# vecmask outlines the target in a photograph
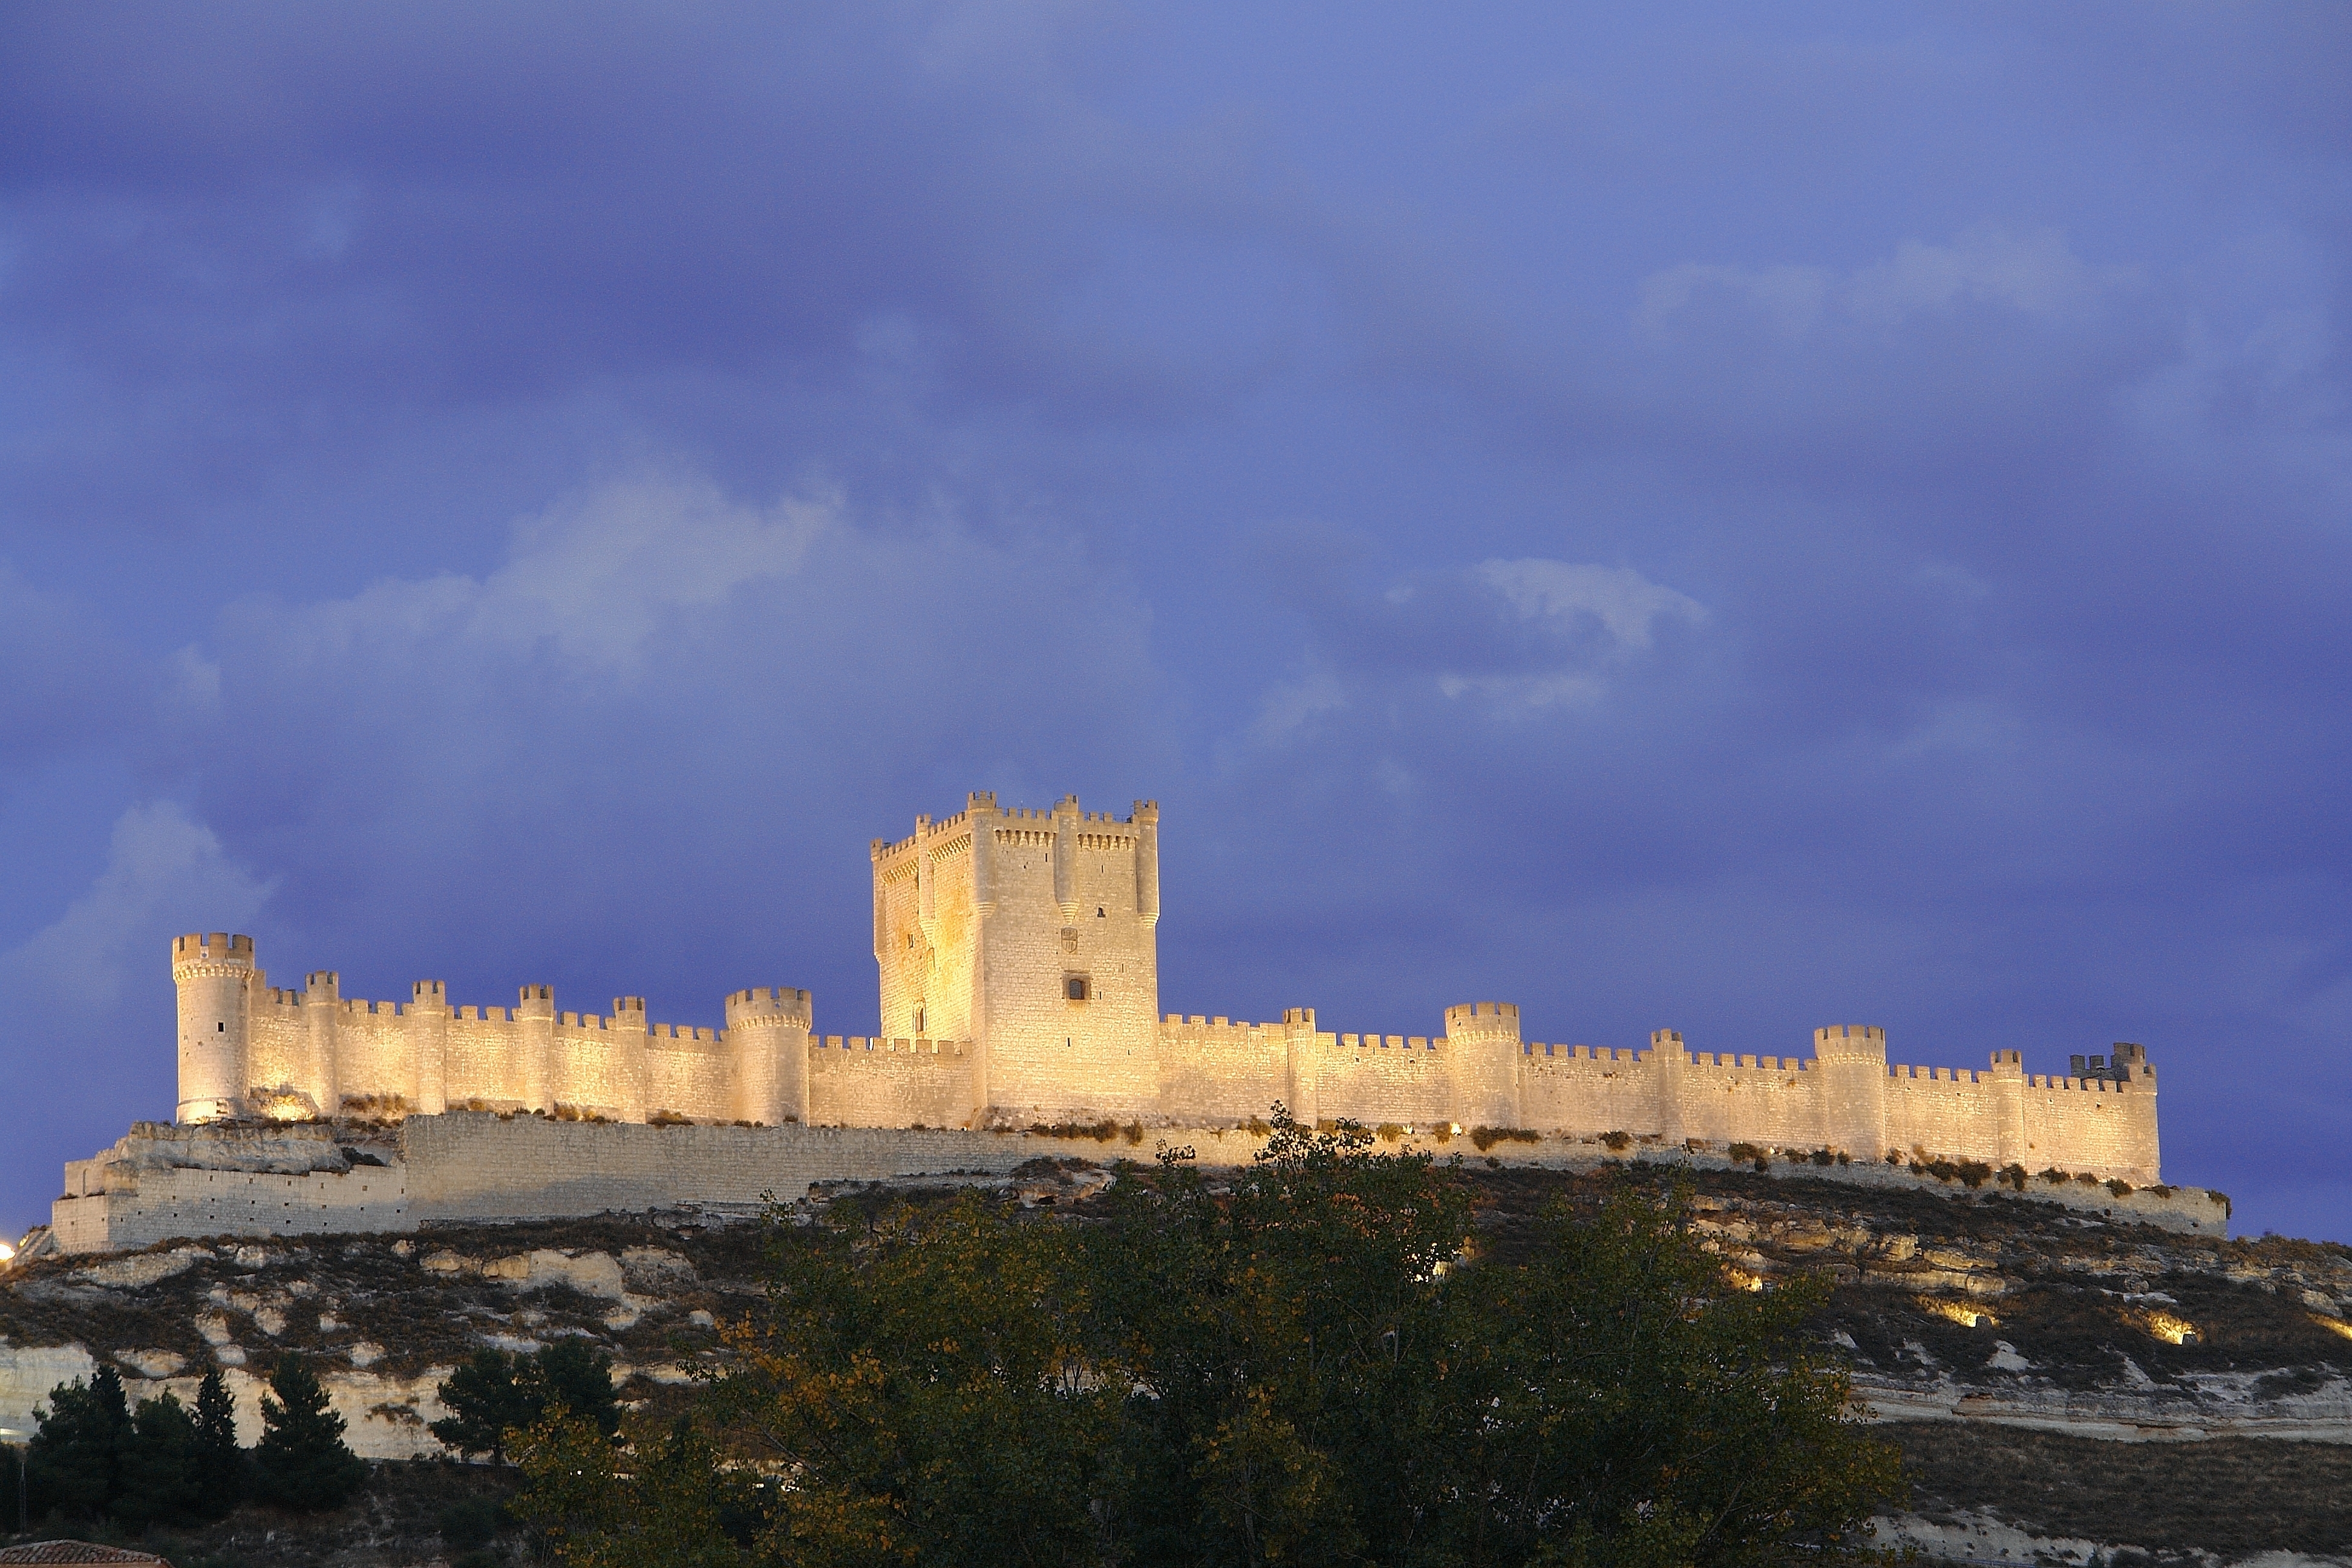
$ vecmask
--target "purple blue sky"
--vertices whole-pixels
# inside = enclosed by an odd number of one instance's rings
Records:
[[[2160,1066],[2167,1174],[2232,1192],[2244,1227],[2352,1238],[2352,915],[2345,789],[2351,640],[2352,10],[2315,6],[1145,6],[1042,5],[13,6],[0,31],[0,1226],[45,1219],[60,1165],[173,1107],[171,935],[249,931],[275,979],[334,967],[348,996],[402,997],[423,976],[477,1004],[544,980],[573,1008],[643,993],[658,1020],[713,1024],[730,987],[805,984],[828,1031],[874,1026],[865,845],[992,787],[1007,804],[1163,805],[1162,1006],[1263,1019],[1304,1004],[1336,1028],[1435,1033],[1449,1002],[1516,999],[1533,1038],[1629,1046],[1673,1026],[1697,1049],[1802,1054],[1817,1024],[1883,1023],[1897,1060],[1976,1067],[2016,1046],[2033,1072],[2133,1039]]]

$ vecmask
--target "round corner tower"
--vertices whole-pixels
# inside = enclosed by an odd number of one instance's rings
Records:
[[[812,1018],[810,992],[790,987],[754,987],[729,994],[725,1002],[726,1037],[729,1045],[736,1119],[767,1125],[805,1124],[808,1118],[808,1039]]]
[[[1874,1163],[1886,1153],[1885,1112],[1887,1058],[1884,1027],[1864,1026],[1832,1026],[1814,1030],[1816,1066],[1822,1076],[1820,1089],[1821,1134],[1826,1146]]]
[[[1447,1007],[1445,1016],[1454,1119],[1464,1125],[1514,1129],[1520,1125],[1519,1077],[1521,1047],[1519,1013],[1516,1004],[1486,1002]]]
[[[227,1120],[244,1113],[247,1098],[247,1068],[253,993],[263,978],[255,967],[253,939],[245,935],[189,933],[173,939],[173,971],[178,1003],[178,1098],[174,1120],[184,1123]]]

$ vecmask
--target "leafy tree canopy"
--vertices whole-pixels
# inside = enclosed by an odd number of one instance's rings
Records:
[[[604,1426],[551,1400],[518,1450],[528,1485],[514,1507],[579,1564],[1129,1564],[1357,1563],[1438,1568],[1554,1563],[1590,1568],[1731,1568],[1853,1563],[1873,1554],[1859,1527],[1902,1483],[1896,1458],[1845,1419],[1846,1376],[1800,1331],[1821,1287],[1745,1289],[1689,1232],[1685,1202],[1621,1195],[1596,1216],[1552,1209],[1532,1258],[1509,1265],[1479,1256],[1470,1186],[1424,1155],[1381,1153],[1360,1129],[1305,1129],[1277,1110],[1269,1146],[1243,1173],[1202,1173],[1183,1152],[1123,1170],[1102,1215],[1076,1223],[1023,1214],[978,1195],[772,1234],[768,1313],[730,1331],[733,1366],[708,1386],[696,1419],[618,1457]]]

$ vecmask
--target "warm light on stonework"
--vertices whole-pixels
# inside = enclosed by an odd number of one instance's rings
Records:
[[[2165,1312],[2154,1311],[2147,1314],[2143,1320],[2144,1326],[2152,1336],[2173,1344],[2195,1343],[2199,1336],[2196,1326],[2191,1322]]]
[[[2352,1323],[2314,1313],[2310,1320],[2320,1327],[2347,1340],[2352,1340]]]

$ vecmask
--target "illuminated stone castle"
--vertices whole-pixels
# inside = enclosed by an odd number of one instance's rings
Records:
[[[1444,1032],[1431,1037],[1327,1032],[1307,1007],[1263,1024],[1158,1014],[1159,810],[1143,801],[1125,818],[1083,812],[1074,796],[1044,812],[1005,809],[982,792],[956,816],[918,819],[910,837],[871,844],[874,949],[880,973],[880,1037],[818,1035],[807,991],[760,986],[729,994],[721,1029],[649,1023],[642,998],[616,998],[609,1014],[559,1012],[549,986],[524,985],[514,1007],[450,1005],[441,981],[418,981],[405,1004],[342,999],[333,973],[312,973],[300,991],[268,986],[247,936],[177,938],[179,1121],[436,1115],[451,1110],[537,1111],[561,1120],[970,1130],[1117,1121],[1159,1127],[1231,1127],[1283,1102],[1300,1119],[1427,1129],[1507,1129],[1589,1137],[1621,1132],[1654,1143],[1832,1150],[1875,1163],[1891,1153],[2088,1172],[2145,1184],[2159,1179],[2155,1073],[2137,1045],[2074,1060],[2068,1075],[2027,1076],[2018,1049],[1993,1049],[1988,1070],[1889,1066],[1883,1029],[1852,1026],[1815,1029],[1811,1058],[1692,1052],[1676,1031],[1655,1031],[1643,1049],[1528,1042],[1515,1005],[1486,1002],[1446,1008]]]

